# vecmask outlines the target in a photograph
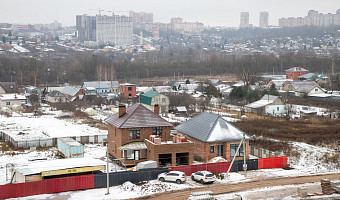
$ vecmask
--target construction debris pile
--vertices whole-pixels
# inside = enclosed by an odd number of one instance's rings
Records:
[[[328,179],[322,179],[321,182],[322,193],[325,194],[327,194],[328,195],[333,193],[333,189],[332,189],[330,180]]]

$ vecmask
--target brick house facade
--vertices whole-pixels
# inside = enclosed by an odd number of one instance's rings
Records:
[[[243,133],[245,136],[245,151],[243,150],[243,144],[240,149],[240,150],[236,156],[236,159],[243,159],[244,153],[246,158],[249,159],[249,141],[250,137],[242,131],[236,127],[229,123],[219,116],[209,113],[201,113],[201,114],[174,128],[180,133],[187,136],[189,140],[194,143],[194,156],[198,159],[204,160],[206,162],[213,158],[218,156],[222,157],[227,160],[231,160],[235,154],[238,146],[243,137]]]
[[[156,114],[140,104],[135,104],[127,108],[124,106],[119,106],[119,112],[115,115],[107,119],[108,125],[108,146],[109,152],[114,158],[119,160],[126,165],[135,165],[140,162],[148,160],[156,160],[159,166],[168,165],[174,165],[193,164],[193,143],[189,141],[183,142],[173,142],[173,138],[170,136],[170,132],[173,128],[172,124],[168,122]],[[151,136],[159,138],[154,141],[150,140]],[[154,110],[157,114],[160,108],[156,106]],[[186,156],[185,160],[182,159]]]
[[[285,70],[286,74],[286,79],[290,79],[297,80],[299,76],[301,76],[307,74],[308,70],[305,69],[300,67],[295,67],[291,68],[287,70]]]

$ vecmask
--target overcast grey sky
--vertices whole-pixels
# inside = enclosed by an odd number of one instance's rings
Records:
[[[198,21],[210,26],[239,26],[240,18],[240,12],[248,11],[250,15],[250,23],[256,26],[259,24],[259,12],[264,11],[269,11],[269,25],[278,25],[278,19],[284,17],[297,17],[307,15],[308,10],[316,10],[323,13],[335,13],[340,7],[340,0],[27,0],[2,0],[0,8],[0,23],[8,22],[9,23],[29,23],[33,24],[44,23],[50,23],[57,20],[64,25],[75,25],[75,15],[84,14],[95,15],[99,11],[91,10],[100,8],[104,10],[101,14],[109,14],[107,10],[125,11],[132,10],[137,11],[152,12],[154,15],[154,22],[169,22],[172,17],[182,17],[184,21]],[[119,14],[124,14],[124,12],[120,12]]]

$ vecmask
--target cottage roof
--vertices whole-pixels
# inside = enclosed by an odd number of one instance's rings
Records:
[[[290,82],[291,86],[295,88],[295,90],[302,86],[304,86],[315,87],[319,85],[314,81],[292,81],[294,82]]]
[[[308,93],[312,90],[317,87],[318,88],[322,91],[320,87],[317,85],[318,86],[312,85],[302,85],[295,90],[297,92],[304,93]]]
[[[119,113],[117,113],[110,117],[105,120],[108,123],[118,128],[133,128],[152,127],[156,127],[173,126],[173,125],[162,118],[158,115],[148,109],[141,104],[134,104],[133,106],[127,107],[126,112],[123,116],[119,117],[118,118]]]
[[[59,91],[55,90],[53,91],[52,91],[46,96],[53,97],[64,97],[65,95]]]
[[[267,94],[265,95],[259,100],[251,103],[247,105],[244,106],[251,108],[256,108],[254,109],[259,108],[264,107],[264,106],[272,104],[275,100],[279,98],[278,96],[268,95]]]
[[[305,72],[303,71],[308,72],[308,70],[301,67],[295,67],[285,70],[287,72]]]
[[[161,94],[155,91],[151,90],[143,94],[141,95],[143,96],[148,97],[152,97],[151,98],[159,94]]]
[[[199,140],[205,142],[215,142],[234,141],[238,141],[242,139],[244,132],[235,126],[225,120],[221,117],[217,115],[210,113],[205,112],[198,115],[184,123],[177,126],[175,129],[182,133]],[[246,134],[246,139],[249,140],[250,136]]]
[[[296,77],[299,79],[309,79],[307,80],[313,79],[313,77],[317,74],[313,73],[309,73]]]
[[[83,88],[87,88],[90,87],[98,89],[105,88],[119,88],[119,82],[117,81],[93,81],[91,82],[84,82],[82,86]]]
[[[64,87],[61,91],[61,93],[71,96],[75,96],[82,88],[78,86],[68,86]]]
[[[7,100],[26,100],[26,97],[24,95],[16,94],[1,94],[0,96],[0,100],[4,101]]]
[[[0,86],[4,89],[6,93],[17,93],[18,91],[17,85],[16,82],[0,82]]]

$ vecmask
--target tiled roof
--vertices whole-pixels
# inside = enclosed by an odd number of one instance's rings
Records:
[[[244,132],[239,129],[230,123],[226,121],[221,117],[217,115],[205,112],[198,115],[184,123],[177,126],[175,129],[182,133],[199,140],[205,142],[215,142],[234,141],[238,141],[242,139]],[[247,141],[251,137],[245,134]]]
[[[123,116],[119,117],[118,116],[119,112],[110,117],[105,120],[108,123],[118,128],[133,128],[152,127],[156,127],[173,126],[173,125],[162,118],[142,105],[140,104],[134,104],[133,106],[127,107],[126,112]]]

